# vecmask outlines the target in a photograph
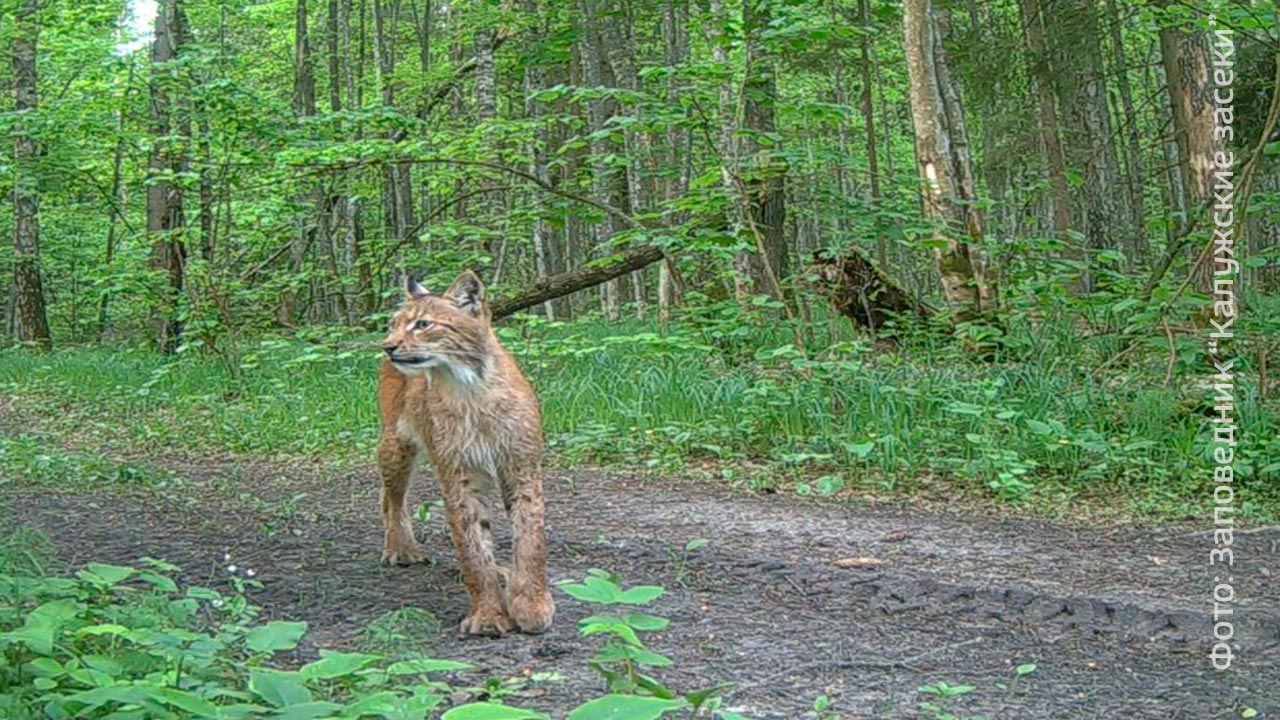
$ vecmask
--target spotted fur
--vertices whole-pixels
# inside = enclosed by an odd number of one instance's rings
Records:
[[[404,499],[413,464],[423,449],[430,456],[442,489],[446,517],[470,599],[470,611],[461,626],[465,633],[500,635],[515,629],[536,634],[549,628],[555,611],[545,572],[546,550],[541,462],[544,447],[537,397],[516,363],[493,332],[483,285],[472,272],[464,272],[443,295],[433,295],[411,280],[407,286],[408,298],[394,317],[382,346],[387,355],[380,372],[379,401],[382,423],[378,460],[382,480],[381,509],[385,528],[384,563],[405,564],[424,560],[425,552],[415,539]],[[510,569],[496,562],[491,529],[493,515],[499,505],[509,514],[513,529],[513,556]]]

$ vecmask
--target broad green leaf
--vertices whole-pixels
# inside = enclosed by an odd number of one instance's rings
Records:
[[[271,653],[282,650],[294,649],[307,629],[307,622],[273,621],[264,625],[255,627],[246,634],[246,644],[252,651]]]
[[[312,697],[299,673],[259,668],[251,671],[249,684],[250,690],[269,703],[277,707],[287,707],[311,702]]]
[[[610,694],[581,705],[569,713],[568,720],[655,720],[665,714],[686,707],[684,700],[672,700],[632,695]]]
[[[183,711],[183,717],[211,718],[218,718],[222,716],[220,708],[207,700],[191,692],[169,687],[153,687],[150,694],[157,701]]]
[[[369,664],[381,659],[381,656],[356,653],[344,653],[325,650],[320,650],[321,659],[307,664],[300,668],[299,673],[306,680],[321,679],[331,679],[351,674]]]
[[[446,712],[441,716],[441,720],[539,720],[546,717],[540,713],[533,711],[494,703],[478,702],[455,707]]]
[[[133,568],[101,563],[90,563],[85,570],[78,572],[77,576],[88,582],[100,585],[113,586],[135,575],[137,571]]]
[[[271,717],[283,720],[313,720],[317,718],[334,716],[343,709],[342,705],[326,701],[313,701],[286,707]]]

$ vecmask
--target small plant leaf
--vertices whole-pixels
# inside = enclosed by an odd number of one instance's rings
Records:
[[[568,714],[568,720],[655,720],[665,714],[686,707],[684,700],[671,700],[659,698],[630,695],[611,694],[595,699],[580,706]]]
[[[636,605],[646,605],[662,595],[665,590],[659,586],[636,586],[624,591],[618,601],[623,604]]]

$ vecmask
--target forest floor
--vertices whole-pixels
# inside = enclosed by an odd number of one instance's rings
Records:
[[[579,581],[590,567],[616,572],[626,584],[658,584],[668,591],[647,610],[673,621],[648,644],[675,662],[655,675],[681,692],[730,681],[726,706],[753,717],[813,717],[813,701],[822,694],[832,699],[830,711],[852,718],[936,717],[918,709],[923,685],[945,682],[977,688],[949,704],[957,718],[1223,718],[1280,713],[1280,606],[1276,578],[1280,531],[1263,529],[1236,536],[1236,637],[1243,647],[1233,668],[1222,674],[1210,668],[1212,570],[1204,562],[1211,539],[1192,526],[1103,527],[900,506],[818,502],[778,495],[751,495],[709,483],[598,472],[551,470],[547,479],[551,579]],[[438,513],[417,531],[433,554],[429,564],[394,568],[378,565],[381,542],[375,473],[238,456],[174,454],[144,458],[175,481],[151,487],[11,482],[0,484],[0,503],[11,518],[47,532],[69,567],[92,561],[129,563],[148,555],[180,565],[183,581],[215,587],[226,584],[225,551],[237,565],[254,568],[264,586],[249,597],[270,618],[307,620],[311,627],[304,650],[368,648],[370,624],[403,607],[423,608],[441,620],[410,631],[409,641],[436,657],[467,660],[478,670],[460,682],[483,686],[487,678],[518,678],[512,702],[557,716],[603,690],[587,663],[600,642],[576,635],[576,622],[596,610],[557,591],[557,623],[547,635],[467,640],[454,632],[466,604],[451,546]],[[433,482],[423,476],[411,491],[415,505],[439,497]],[[1015,680],[1017,666],[1030,663],[1037,669]],[[14,419],[0,414],[0,428],[11,433]],[[708,543],[685,549],[697,537]]]

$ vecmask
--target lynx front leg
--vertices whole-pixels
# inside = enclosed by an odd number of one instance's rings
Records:
[[[509,609],[511,616],[523,633],[544,633],[552,624],[555,608],[548,586],[546,571],[546,540],[544,528],[544,504],[541,474],[537,468],[516,473],[509,504],[513,530],[513,568],[511,573]]]
[[[470,609],[460,628],[465,634],[500,636],[515,629],[504,604],[504,569],[499,567],[494,556],[489,502],[483,489],[463,475],[447,475],[442,472],[440,478],[445,499],[445,512],[457,552],[460,569],[470,598]]]
[[[385,533],[382,562],[389,564],[411,564],[426,560],[426,552],[414,538],[410,516],[405,506],[405,498],[409,480],[418,451],[412,444],[392,435],[384,434],[379,443],[378,455],[379,469],[382,481],[381,494],[381,511]]]

